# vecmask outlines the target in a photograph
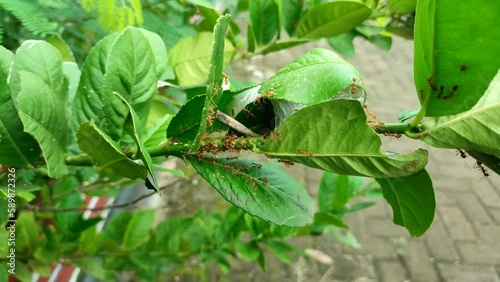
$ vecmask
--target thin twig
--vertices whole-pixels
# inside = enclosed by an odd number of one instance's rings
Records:
[[[74,211],[98,211],[108,209],[119,208],[123,208],[134,205],[140,201],[153,195],[158,193],[156,192],[151,192],[151,193],[143,195],[131,201],[126,203],[116,204],[112,204],[99,207],[91,208],[81,207],[67,208],[45,207],[41,207],[34,205],[27,205],[19,209],[22,209],[36,211],[71,212]],[[159,192],[165,189],[173,186],[183,180],[182,179],[178,179],[170,183],[160,187]]]
[[[238,121],[222,112],[218,110],[216,114],[216,118],[223,123],[227,125],[231,128],[237,131],[246,136],[254,137],[258,137],[261,136],[257,134],[252,131]]]
[[[68,190],[54,196],[51,200],[53,202],[58,200],[69,194],[80,192],[81,193],[88,192],[98,188],[102,185],[110,186],[121,185],[121,184],[132,180],[125,178],[114,182],[109,183],[101,182],[95,182],[91,183],[88,185],[81,188],[71,189],[73,190]]]

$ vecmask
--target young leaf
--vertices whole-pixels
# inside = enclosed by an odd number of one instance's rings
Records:
[[[275,1],[263,0],[249,0],[250,19],[256,42],[259,45],[265,45],[269,43],[275,36],[279,31],[279,14],[278,7]]]
[[[296,103],[309,104],[313,104],[325,101],[337,95],[344,89],[350,94],[352,90],[350,86],[361,79],[361,77],[357,70],[349,63],[333,52],[325,49],[318,48],[312,50],[301,56],[285,67],[281,69],[267,81],[262,84],[259,93],[263,93],[271,99],[281,99],[290,101]]]
[[[357,34],[356,30],[351,30],[335,36],[327,38],[327,41],[330,46],[331,47],[339,53],[347,57],[352,57],[354,54],[355,50],[353,41]]]
[[[138,164],[127,157],[121,150],[118,144],[117,144],[101,130],[97,127],[93,121],[91,121],[81,125],[81,126],[77,133],[78,144],[81,149],[89,155],[93,157],[96,162],[102,167],[109,167],[121,175],[132,179],[139,178],[146,179],[147,171],[145,167]]]
[[[167,70],[167,65],[168,59],[166,47],[161,37],[157,34],[142,28],[137,28],[137,30],[141,32],[148,41],[155,59],[156,73],[157,79],[158,81]]]
[[[151,98],[157,91],[157,86],[155,58],[151,48],[149,42],[140,30],[136,28],[129,27],[122,32],[113,45],[109,55],[106,71],[103,82],[103,91],[101,97],[103,107],[104,119],[104,129],[111,137],[116,139],[121,136],[124,123],[129,113],[128,109],[113,92],[119,93],[135,110],[141,121],[141,125],[145,126],[149,112]]]
[[[251,261],[257,259],[261,252],[261,250],[256,242],[245,242],[237,241],[235,244],[235,248],[242,256],[245,260]]]
[[[9,84],[12,92],[12,97],[17,105],[16,99],[21,90],[21,81],[20,72],[22,71],[29,72],[39,77],[56,95],[59,99],[66,99],[66,89],[64,89],[64,76],[62,70],[62,59],[57,49],[48,43],[43,41],[27,40],[21,45],[17,51],[12,65]]]
[[[158,145],[166,139],[166,131],[173,117],[173,116],[168,114],[155,121],[152,125],[147,128],[145,133],[144,134],[143,139],[145,140],[143,144],[147,147],[150,147]]]
[[[142,245],[146,243],[149,238],[149,232],[151,228],[153,228],[155,216],[155,210],[146,210],[144,211],[138,211],[134,212],[129,222],[128,223],[123,236],[123,245],[126,250],[129,251],[136,249]]]
[[[23,125],[13,101],[11,97],[11,93],[7,81],[9,74],[9,68],[14,58],[14,54],[0,45],[0,163],[7,166],[28,167],[40,156],[40,149],[35,139],[23,130]]]
[[[327,225],[331,225],[343,228],[349,228],[349,226],[338,216],[332,213],[328,212],[317,212],[314,216],[314,225],[323,226]]]
[[[115,92],[114,94],[121,99],[121,100],[127,107],[129,111],[129,114],[125,122],[124,131],[130,135],[133,139],[137,146],[137,155],[143,162],[148,172],[150,178],[152,179],[153,183],[150,182],[149,178],[146,178],[146,186],[149,188],[159,192],[157,179],[153,169],[153,162],[149,153],[146,149],[144,144],[142,141],[142,128],[138,117],[135,111],[125,99]]]
[[[429,228],[433,221],[436,206],[432,182],[429,176],[424,169],[419,172],[410,176],[395,178],[375,179],[381,185],[384,197],[391,206],[393,210],[393,219],[394,223],[405,227],[413,237],[421,236]]]
[[[194,139],[198,133],[199,126],[201,119],[202,110],[203,110],[206,99],[205,95],[198,95],[191,99],[185,104],[181,107],[179,111],[172,119],[168,127],[166,136],[170,139],[176,138],[175,139],[180,142],[186,142],[190,141]]]
[[[16,223],[16,243],[15,247],[18,254],[19,253],[30,254],[35,252],[39,244],[38,239],[39,232],[38,225],[35,220],[32,212],[24,211],[20,213]]]
[[[366,5],[360,3],[349,1],[335,1],[318,5],[308,11],[302,18],[298,24],[296,34],[300,38],[318,38],[335,36],[350,30],[369,18],[371,11]]]
[[[362,106],[357,100],[334,100],[303,108],[288,118],[278,127],[274,131],[272,136],[261,148],[254,151],[278,158],[283,158],[309,166],[340,174],[365,176],[382,178],[406,176],[421,170],[427,163],[427,151],[420,149],[412,153],[404,155],[381,152],[381,139],[366,122],[366,115]]]
[[[68,45],[61,37],[62,36],[51,36],[46,39],[46,41],[52,45],[58,50],[61,55],[63,61],[66,62],[71,62],[76,63],[73,53]]]
[[[179,85],[183,87],[196,85],[206,82],[209,75],[210,60],[212,52],[212,48],[214,43],[213,33],[207,32],[201,32],[195,35],[185,38],[179,41],[170,51],[168,55],[169,64],[174,67],[174,69],[177,79]],[[230,61],[235,50],[229,41],[225,39],[225,47],[223,65],[227,65]]]
[[[19,114],[24,126],[24,131],[31,134],[39,143],[48,169],[49,176],[56,178],[63,176],[67,173],[67,168],[65,162],[65,158],[69,126],[66,113],[66,105],[61,97],[58,96],[49,85],[44,82],[40,77],[30,72],[19,71],[18,75],[22,78],[21,83],[22,89],[18,96]]]
[[[349,198],[349,180],[348,176],[335,174],[334,173],[324,172],[321,179],[319,191],[318,196],[318,204],[320,211],[338,210],[344,207],[347,202]]]
[[[307,192],[292,178],[281,170],[267,164],[248,160],[229,160],[217,159],[200,161],[193,158],[188,159],[193,166],[226,200],[250,214],[265,220],[279,225],[296,226],[303,226],[312,222],[312,218],[314,211],[314,204]]]
[[[500,148],[499,144],[500,136],[500,124],[497,119],[500,115],[500,70],[493,79],[485,93],[477,103],[476,105],[466,112],[455,115],[430,118],[426,119],[422,125],[423,132],[419,135],[423,137],[422,141],[435,147],[452,149],[459,148],[468,151],[473,151],[483,153],[500,157]]]
[[[209,73],[207,89],[205,97],[204,106],[201,113],[201,121],[189,152],[193,152],[199,149],[199,141],[203,133],[205,133],[207,126],[211,127],[213,125],[211,121],[214,120],[216,103],[221,99],[223,91],[222,86],[224,76],[223,72],[224,64],[224,48],[225,36],[230,18],[228,14],[218,19],[214,29],[214,40],[212,50],[212,55],[210,63],[210,73]]]
[[[96,124],[100,124],[104,116],[102,109],[102,103],[100,97],[103,91],[103,86],[104,76],[107,70],[107,63],[110,51],[119,34],[115,33],[106,37],[95,45],[88,54],[83,65],[79,84],[76,95],[73,101],[72,110],[72,128],[77,131],[81,124],[93,120]]]
[[[303,1],[299,0],[277,0],[277,4],[279,8],[280,22],[280,26],[283,26],[288,35],[293,36],[295,33],[295,28],[300,17],[302,11],[303,5]]]
[[[425,110],[426,116],[442,116],[456,114],[466,111],[476,104],[487,88],[489,83],[500,67],[500,56],[493,50],[500,50],[500,29],[491,27],[491,23],[496,22],[500,16],[500,10],[497,3],[493,3],[489,0],[463,1],[458,4],[452,0],[423,0],[417,2],[417,8],[415,26],[415,37],[414,41],[415,51],[414,73],[416,89],[422,106]]]

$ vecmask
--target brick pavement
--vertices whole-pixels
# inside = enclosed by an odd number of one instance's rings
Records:
[[[359,255],[364,255],[364,265],[369,264],[368,269],[353,262],[348,275],[338,275],[342,270],[324,271],[322,281],[476,281],[500,281],[500,177],[496,175],[485,178],[473,165],[474,161],[470,158],[464,159],[457,156],[454,151],[434,149],[418,141],[403,138],[399,140],[387,140],[386,148],[401,152],[409,152],[419,147],[427,148],[430,152],[430,159],[427,169],[433,180],[436,192],[437,210],[434,222],[429,231],[420,238],[411,238],[404,229],[392,223],[392,214],[389,206],[381,200],[375,207],[348,216],[347,222],[363,247],[359,250],[346,247],[336,248],[331,243],[318,243],[318,247],[333,257],[336,263],[344,261],[346,256],[355,261]],[[364,41],[356,41],[356,54],[354,58],[349,59],[362,75],[371,109],[383,122],[397,121],[398,112],[420,108],[413,83],[413,42],[394,38],[392,49],[386,53]],[[288,50],[284,53],[272,55],[251,61],[249,65],[259,65],[254,68],[264,72],[254,71],[255,81],[272,75],[275,71],[314,46],[307,45]],[[292,170],[305,182],[312,195],[317,189],[321,173],[316,170],[295,166]],[[332,277],[325,280],[325,275]]]

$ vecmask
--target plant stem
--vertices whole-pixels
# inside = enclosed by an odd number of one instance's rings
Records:
[[[405,132],[409,130],[410,126],[410,124],[406,123],[386,123],[381,125],[377,125],[374,129],[377,133],[381,133],[398,134],[405,134]]]

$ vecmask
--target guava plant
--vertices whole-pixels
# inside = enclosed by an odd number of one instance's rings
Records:
[[[182,39],[168,51],[161,36],[146,29],[131,27],[105,37],[90,50],[82,66],[76,65],[66,47],[39,40],[27,40],[14,52],[0,47],[0,160],[4,185],[1,202],[6,207],[16,199],[17,210],[1,213],[2,222],[17,217],[18,237],[15,247],[18,255],[17,278],[26,280],[31,270],[47,273],[47,265],[58,260],[77,265],[104,278],[104,270],[144,270],[141,277],[149,279],[164,271],[161,266],[181,262],[194,254],[215,262],[225,270],[229,268],[228,259],[238,253],[265,266],[261,243],[283,258],[289,250],[299,252],[281,239],[293,234],[321,234],[329,226],[346,227],[341,216],[357,209],[346,205],[353,196],[371,193],[376,185],[364,186],[362,177],[374,178],[382,188],[383,196],[393,209],[394,223],[405,227],[412,236],[420,236],[432,225],[435,209],[434,193],[431,179],[425,170],[429,154],[422,148],[406,155],[381,150],[382,140],[379,135],[404,135],[439,148],[456,149],[471,155],[485,174],[500,173],[500,128],[497,121],[500,109],[500,59],[494,51],[500,49],[500,30],[489,28],[500,12],[491,1],[483,0],[457,4],[449,0],[418,0],[415,17],[415,83],[421,108],[402,113],[394,123],[382,122],[364,104],[370,97],[357,70],[333,51],[319,48],[310,50],[261,83],[237,89],[230,88],[223,68],[233,59],[272,52],[328,36],[330,44],[345,51],[356,35],[382,45],[387,31],[405,33],[409,28],[391,25],[393,20],[406,25],[408,18],[397,17],[398,10],[412,12],[411,0],[400,6],[388,1],[393,12],[391,20],[375,14],[383,4],[342,1],[305,5],[300,1],[272,1],[252,0],[247,3],[249,12],[246,49],[238,41],[239,28],[229,15],[222,15],[207,5],[197,3],[204,24],[196,34]],[[82,203],[77,190],[83,185],[116,185],[141,178],[149,189],[160,192],[156,174],[164,157],[177,157],[189,164],[229,202],[235,206],[222,215],[207,215],[202,212],[188,218],[174,217],[155,227],[153,211],[125,212],[114,218],[102,232],[96,232],[97,219],[83,219],[78,208]],[[316,209],[314,202],[302,186],[273,163],[242,158],[239,153],[245,149],[289,165],[297,163],[326,171]],[[180,91],[190,98],[173,114],[168,107],[177,104],[172,99]],[[245,231],[251,235],[248,242],[239,237]],[[2,256],[6,257],[11,247],[1,247]],[[372,24],[372,19],[385,20],[385,24]],[[280,35],[282,28],[289,34],[287,40]],[[0,234],[5,240],[10,234],[4,229]],[[104,264],[97,264],[94,257],[102,257]],[[8,179],[17,178],[21,186]]]

